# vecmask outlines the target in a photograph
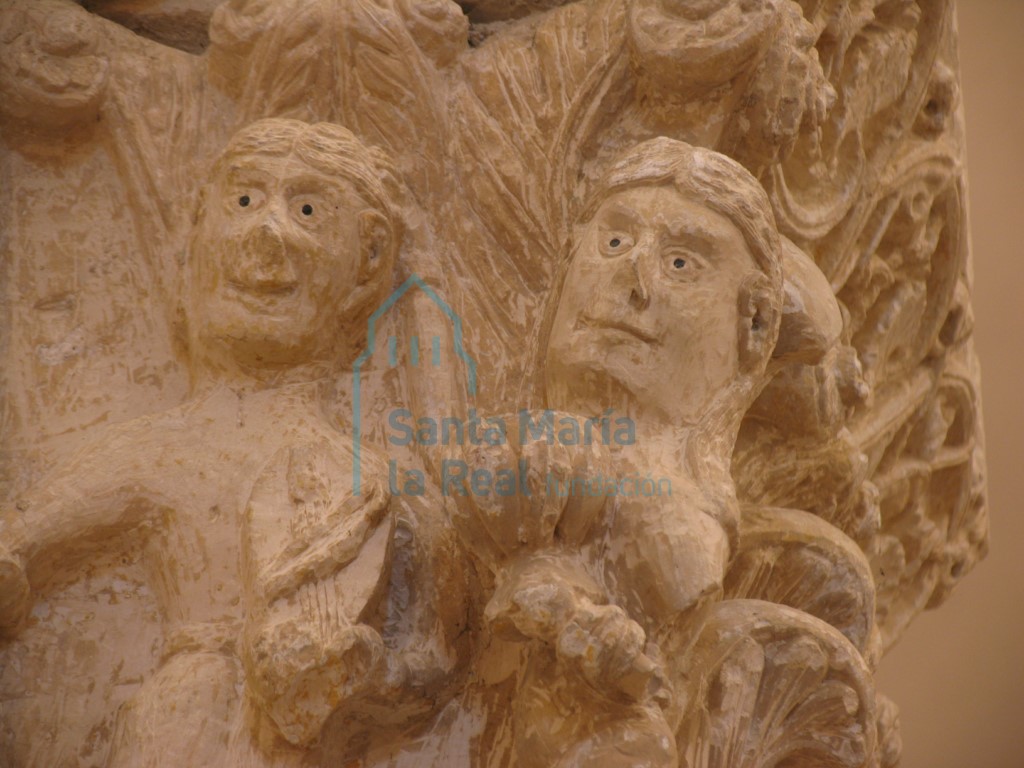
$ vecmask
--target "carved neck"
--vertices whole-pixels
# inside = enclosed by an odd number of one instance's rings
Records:
[[[643,400],[622,389],[617,389],[612,418],[627,417],[635,424],[635,443],[628,445],[612,444],[614,458],[639,471],[648,472],[658,471],[667,475],[685,474],[702,482],[727,483],[731,489],[731,459],[741,422],[759,387],[752,377],[741,375],[711,398],[694,416],[681,409],[672,414],[652,399]],[[548,385],[548,406],[586,417],[602,417],[612,402],[602,396],[599,402],[578,392],[574,386],[552,386]]]

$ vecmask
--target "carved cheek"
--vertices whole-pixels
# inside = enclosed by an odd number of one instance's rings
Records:
[[[601,260],[579,257],[573,263],[563,284],[558,313],[558,318],[574,318],[587,301],[593,299],[595,292],[604,292],[607,280],[602,274],[606,266]]]
[[[201,294],[214,293],[225,281],[225,277],[232,259],[237,258],[236,251],[226,239],[215,234],[218,230],[220,222],[213,220],[207,222],[206,234],[197,241],[195,249],[191,256],[191,273],[194,288]]]
[[[332,308],[343,302],[354,288],[354,272],[347,261],[338,258],[337,254],[326,249],[318,248],[306,255],[297,268],[300,272],[300,280],[306,283],[309,296],[322,312],[330,312]]]
[[[713,325],[712,318],[718,315],[723,296],[716,286],[700,280],[689,282],[677,282],[661,276],[656,284],[657,288],[652,303],[652,309],[656,309],[667,326],[702,324]]]

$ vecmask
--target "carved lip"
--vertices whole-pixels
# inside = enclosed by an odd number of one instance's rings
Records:
[[[586,313],[581,319],[577,327],[582,328],[590,328],[598,330],[607,330],[623,332],[634,337],[647,344],[656,344],[660,341],[655,334],[636,325],[620,318],[596,318]]]

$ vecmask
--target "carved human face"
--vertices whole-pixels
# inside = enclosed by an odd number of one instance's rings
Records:
[[[728,218],[668,187],[645,187],[610,195],[582,230],[553,324],[547,356],[548,401],[553,407],[588,410],[625,406],[656,410],[660,418],[676,424],[697,422],[709,403],[739,373],[739,297],[743,281],[759,272],[741,232]]]
[[[107,79],[109,66],[106,58],[98,53],[99,36],[95,18],[78,6],[45,0],[18,5],[0,0],[0,116],[7,115],[27,121],[36,127],[61,127],[69,123],[87,120],[96,113]]]
[[[249,365],[286,365],[324,360],[337,348],[339,336],[345,333],[341,320],[353,312],[352,298],[360,283],[361,263],[366,253],[367,234],[382,217],[368,206],[347,182],[321,174],[296,157],[236,157],[206,191],[205,212],[191,255],[192,303],[190,317],[201,344],[226,350]]]

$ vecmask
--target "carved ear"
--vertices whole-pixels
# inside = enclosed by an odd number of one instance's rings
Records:
[[[839,340],[843,326],[842,315],[828,280],[811,258],[788,239],[782,238],[782,264],[784,276],[784,303],[779,335],[772,357],[777,362],[786,363],[795,362],[816,365]]]
[[[388,257],[390,253],[392,236],[391,230],[385,218],[380,212],[373,210],[365,210],[359,214],[358,220],[360,249],[360,267],[358,277],[358,284],[364,284],[371,281],[391,261]]]
[[[779,314],[778,300],[766,275],[760,272],[746,278],[741,285],[739,293],[739,360],[741,369],[745,371],[754,369],[764,364],[768,359],[774,346]]]

